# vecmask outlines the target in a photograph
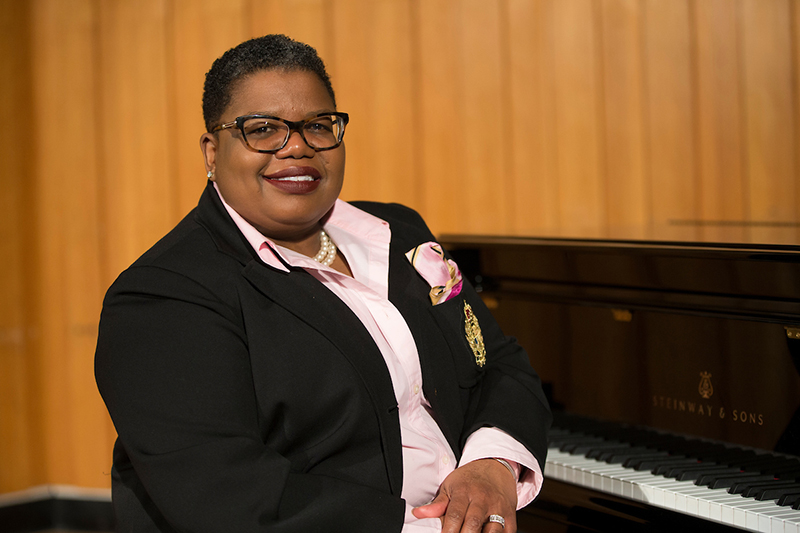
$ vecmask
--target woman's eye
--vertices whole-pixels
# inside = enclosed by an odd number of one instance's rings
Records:
[[[252,136],[267,136],[276,134],[278,132],[278,128],[274,124],[268,123],[261,123],[263,124],[258,124],[247,127],[246,130],[247,135]]]
[[[307,124],[306,129],[312,132],[319,133],[324,133],[332,131],[332,123],[329,121],[322,122],[315,122]]]

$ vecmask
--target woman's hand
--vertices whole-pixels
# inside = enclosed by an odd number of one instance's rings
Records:
[[[414,509],[413,514],[418,518],[441,518],[443,524],[442,533],[516,533],[516,505],[517,501],[516,482],[506,467],[494,459],[481,459],[466,464],[453,471],[443,482],[435,499],[429,504]],[[505,520],[505,529],[499,523],[487,522],[489,515],[501,515]]]

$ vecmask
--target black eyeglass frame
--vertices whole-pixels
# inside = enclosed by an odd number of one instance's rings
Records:
[[[210,133],[214,133],[218,131],[235,127],[238,128],[241,134],[247,148],[255,152],[273,154],[283,149],[287,144],[293,132],[299,133],[301,137],[306,144],[317,152],[330,150],[336,148],[341,145],[347,124],[349,123],[349,114],[341,112],[324,112],[300,121],[291,121],[278,117],[258,114],[239,116],[233,121],[222,124],[212,129]],[[279,121],[285,124],[289,127],[289,133],[285,138],[283,144],[278,148],[267,150],[256,149],[248,142],[244,127],[245,122],[251,119],[270,119]],[[334,116],[342,120],[342,126],[337,137],[337,141],[335,145],[324,148],[317,148],[312,146],[308,142],[303,133],[303,129],[306,124],[324,116]]]

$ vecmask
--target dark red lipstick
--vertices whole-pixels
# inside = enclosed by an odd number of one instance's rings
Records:
[[[312,167],[290,167],[264,176],[267,182],[284,192],[291,194],[306,194],[314,191],[319,186],[321,175],[319,171]]]

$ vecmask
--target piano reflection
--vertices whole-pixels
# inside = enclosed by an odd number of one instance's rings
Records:
[[[519,531],[737,531],[800,532],[800,247],[755,245],[445,236],[441,239],[492,310],[507,334],[515,335],[531,355],[531,362],[543,379],[555,416],[541,497],[519,513]]]

